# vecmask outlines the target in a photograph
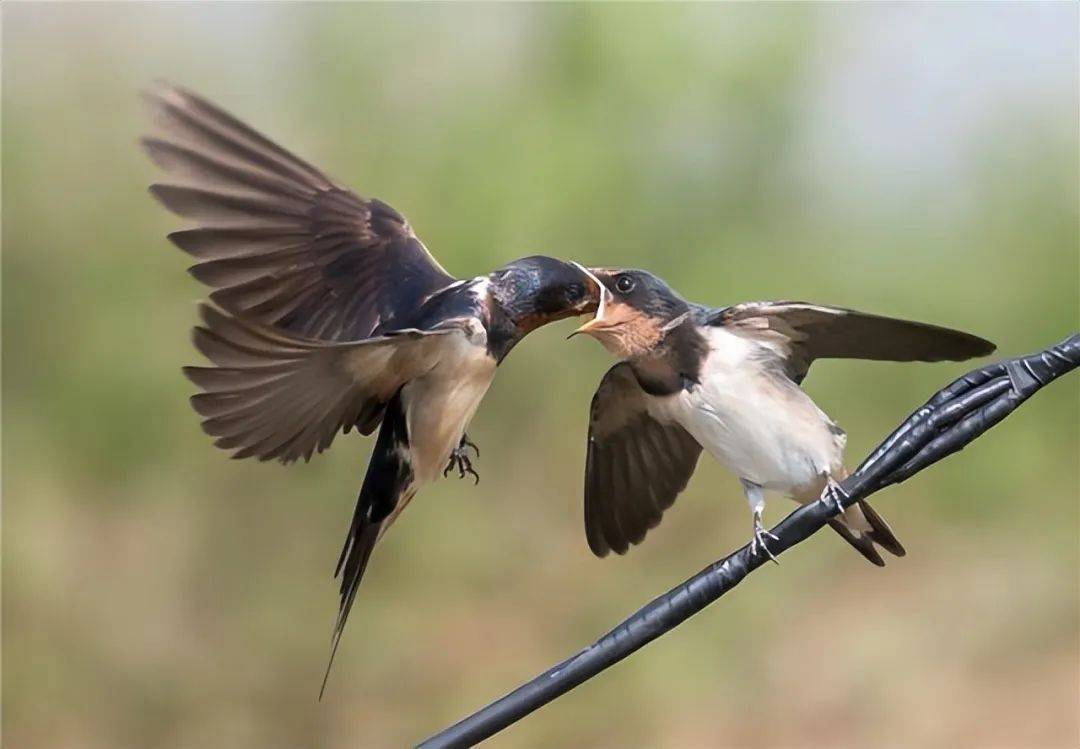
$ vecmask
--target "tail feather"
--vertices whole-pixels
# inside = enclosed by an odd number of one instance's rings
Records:
[[[905,557],[906,551],[884,519],[866,501],[859,501],[855,507],[847,510],[845,515],[832,520],[828,523],[838,534],[869,561],[877,566],[886,566],[877,546],[898,557]]]
[[[880,567],[885,566],[885,562],[875,546],[873,541],[868,534],[853,530],[841,520],[835,518],[829,521],[829,525],[847,542],[873,564]]]
[[[871,527],[871,531],[865,534],[874,542],[895,556],[902,557],[906,556],[906,551],[885,520],[865,501],[859,501],[858,505],[862,511],[864,516]]]
[[[341,598],[339,608],[331,640],[331,650],[319,693],[319,701],[323,697],[345,625],[372,551],[379,534],[382,523],[362,522],[358,530],[351,530],[341,554],[335,573],[335,578],[341,573],[344,565],[340,592]]]
[[[397,511],[412,495],[413,474],[408,459],[408,434],[399,391],[388,403],[373,453],[358,498],[351,526],[335,569],[335,577],[341,577],[339,610],[331,639],[331,650],[319,695],[320,701],[323,696],[344,628],[373,549],[385,527],[391,522]]]

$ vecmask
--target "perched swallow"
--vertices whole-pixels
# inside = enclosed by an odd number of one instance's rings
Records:
[[[291,462],[327,448],[339,431],[379,432],[335,574],[341,576],[340,605],[332,640],[331,663],[373,547],[421,486],[456,467],[461,477],[472,470],[465,431],[503,358],[527,333],[546,323],[594,311],[601,291],[581,267],[544,256],[523,257],[485,276],[463,281],[448,274],[431,255],[399,212],[379,200],[362,198],[201,97],[180,88],[162,85],[145,95],[161,133],[141,141],[154,162],[180,182],[150,186],[151,193],[169,210],[196,223],[195,227],[168,235],[173,244],[198,259],[190,273],[212,288],[213,305],[201,305],[202,325],[194,330],[194,344],[214,366],[185,368],[186,375],[203,391],[190,399],[217,447],[235,451],[233,457]]]
[[[804,504],[826,495],[838,501],[839,482],[846,474],[843,461],[846,434],[820,409],[800,386],[812,362],[820,357],[899,361],[960,361],[991,353],[996,346],[982,338],[947,328],[803,302],[755,302],[714,309],[686,301],[659,278],[642,270],[589,269],[604,289],[596,316],[574,332],[592,335],[621,360],[605,374],[591,403],[585,485],[585,528],[590,549],[600,557],[613,550],[621,555],[641,541],[688,483],[703,448],[738,476],[753,514],[752,552],[769,554],[762,518],[765,491],[779,492]],[[859,502],[832,521],[831,526],[871,563],[885,565],[876,545],[899,557],[906,552],[884,520],[865,502]]]

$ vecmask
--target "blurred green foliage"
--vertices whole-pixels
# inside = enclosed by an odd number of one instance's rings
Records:
[[[330,577],[371,445],[351,435],[309,465],[290,468],[227,460],[200,432],[179,367],[195,358],[187,339],[200,289],[162,235],[179,226],[144,193],[155,174],[135,145],[144,124],[135,91],[158,76],[195,88],[348,183],[401,209],[450,271],[473,276],[531,252],[655,270],[691,299],[717,304],[756,298],[802,298],[958,326],[996,340],[1004,356],[1044,347],[1079,327],[1077,6],[582,5],[14,4],[3,12],[4,737],[7,747],[382,747],[413,743],[583,645],[642,602],[746,540],[750,523],[734,478],[705,459],[688,491],[644,545],[624,558],[594,560],[583,543],[580,502],[587,402],[609,358],[588,341],[563,342],[571,322],[540,331],[512,353],[469,432],[482,448],[481,483],[445,481],[426,489],[374,555],[323,704],[315,700],[337,598]],[[1052,387],[975,446],[878,500],[910,554],[878,571],[823,533],[714,608],[626,663],[502,735],[492,746],[1077,746],[1078,728],[1078,384],[1075,377]],[[820,362],[806,386],[848,433],[854,463],[921,400],[968,366]],[[774,520],[790,508],[779,498],[769,505]]]

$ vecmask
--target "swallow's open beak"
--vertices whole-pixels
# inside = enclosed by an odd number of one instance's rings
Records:
[[[592,334],[601,329],[610,327],[606,321],[598,317],[594,317],[573,331],[568,337],[568,339],[580,334]]]
[[[609,292],[604,284],[590,270],[578,263],[571,261],[571,263],[585,274],[599,289],[599,302],[594,317],[571,333],[567,338],[571,338],[580,333],[588,334],[600,328],[607,327],[606,315]]]

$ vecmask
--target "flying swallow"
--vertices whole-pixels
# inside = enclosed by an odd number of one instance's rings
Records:
[[[184,372],[202,391],[190,400],[218,447],[233,451],[233,457],[291,462],[325,450],[340,431],[378,434],[335,574],[341,577],[339,613],[333,629],[331,663],[373,548],[420,487],[456,467],[460,476],[473,472],[465,430],[491,383],[497,366],[521,338],[543,324],[595,310],[600,290],[581,267],[544,256],[523,257],[485,276],[464,280],[453,277],[434,259],[400,212],[379,200],[361,197],[201,97],[178,87],[162,85],[145,94],[159,132],[141,141],[152,160],[178,182],[152,185],[150,191],[165,207],[196,225],[168,236],[174,244],[197,259],[190,273],[214,289],[201,309],[202,325],[194,329],[194,344],[212,366],[187,367]]]
[[[791,301],[745,303],[714,309],[685,300],[658,277],[641,270],[591,268],[590,272],[604,288],[596,316],[574,332],[592,335],[620,360],[604,376],[591,402],[585,485],[585,528],[590,549],[601,558],[612,550],[620,554],[642,541],[688,483],[703,448],[738,476],[753,515],[752,553],[769,553],[762,519],[765,492],[778,492],[805,504],[824,496],[838,502],[839,483],[846,475],[843,460],[846,435],[800,387],[812,362],[822,357],[896,361],[960,361],[991,353],[996,347],[987,340],[959,331],[834,307]],[[877,546],[899,557],[906,552],[883,518],[863,500],[832,520],[831,526],[871,563],[885,565]]]

